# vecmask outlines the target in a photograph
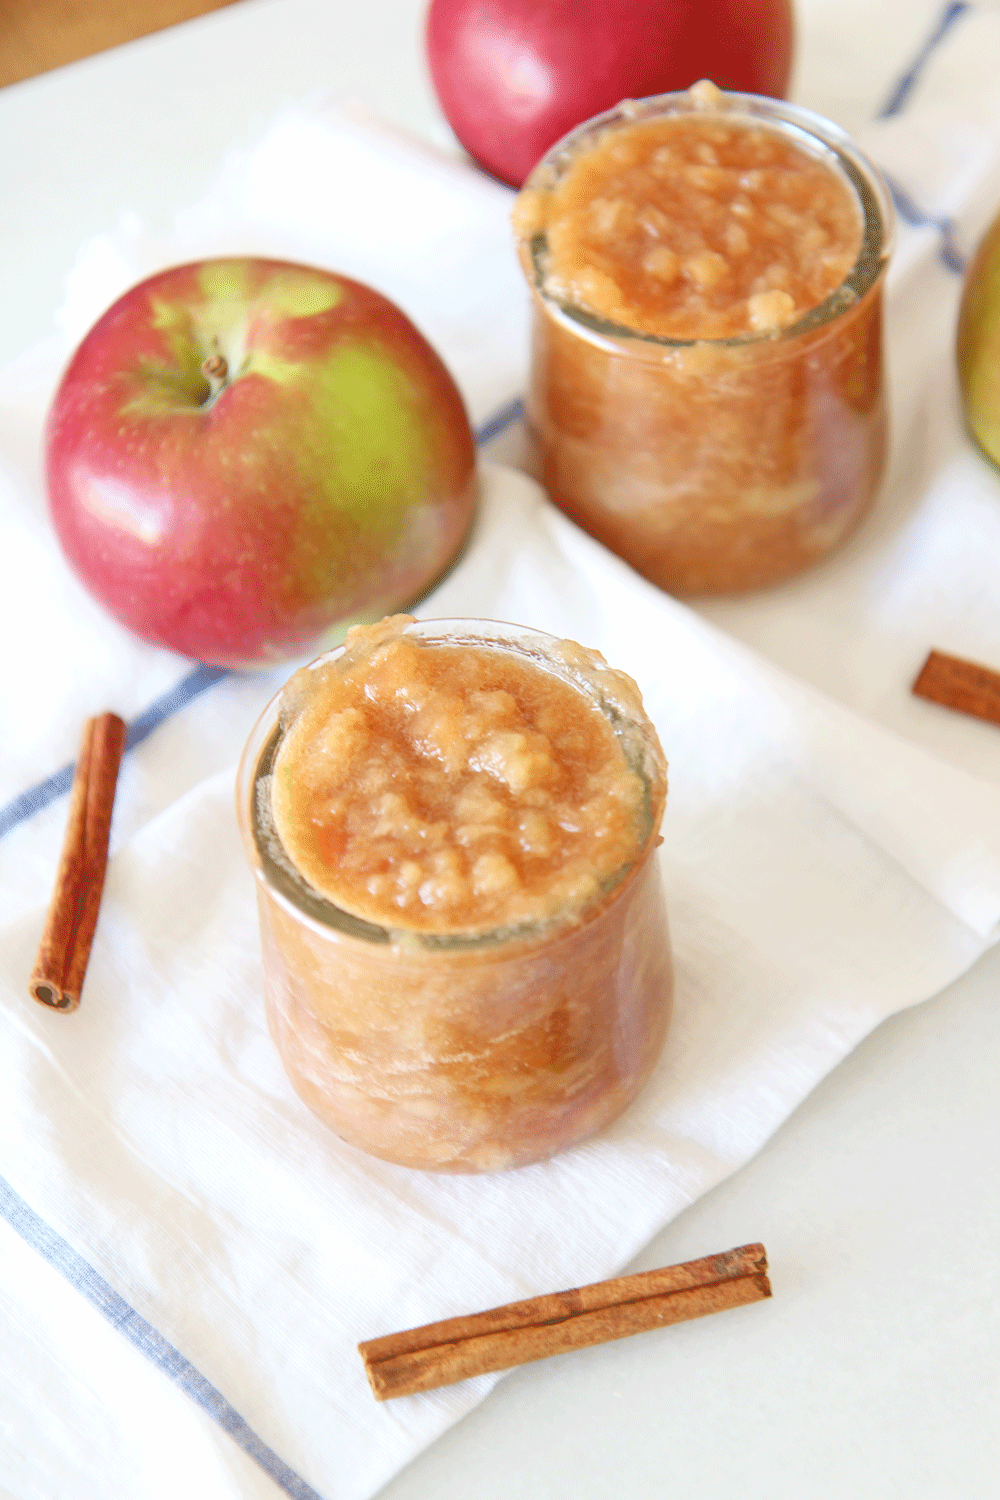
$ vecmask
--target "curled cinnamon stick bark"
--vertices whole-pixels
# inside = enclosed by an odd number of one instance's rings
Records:
[[[967,660],[931,650],[912,688],[914,694],[956,710],[1000,725],[1000,672]]]
[[[126,739],[126,725],[116,714],[108,713],[86,721],[71,789],[68,822],[54,891],[29,986],[30,994],[41,1003],[65,1013],[77,1009],[98,917],[106,868],[112,811],[118,771]]]
[[[364,1342],[358,1345],[375,1399],[387,1400],[611,1340],[770,1297],[766,1252],[762,1244],[752,1244],[683,1264],[543,1296]]]

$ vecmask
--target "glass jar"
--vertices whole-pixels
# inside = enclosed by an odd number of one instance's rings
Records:
[[[624,103],[582,125],[557,144],[532,173],[515,216],[520,258],[533,294],[533,346],[527,410],[531,466],[551,497],[570,517],[662,588],[683,596],[735,592],[768,585],[798,573],[844,541],[873,503],[886,458],[887,424],[881,352],[882,288],[891,245],[893,216],[888,191],[877,172],[843,131],[811,112],[773,99],[717,93],[711,118],[729,127],[765,129],[829,166],[856,198],[861,222],[860,251],[842,283],[819,304],[779,330],[719,338],[671,338],[608,322],[563,299],[547,280],[549,253],[544,214],[537,211],[588,147],[663,117],[708,113],[696,90]],[[663,205],[668,217],[684,209],[673,200]]]
[[[246,854],[256,877],[268,1023],[289,1077],[305,1103],[343,1139],[370,1153],[412,1168],[466,1172],[499,1170],[533,1163],[591,1136],[619,1115],[642,1089],[661,1050],[672,1008],[673,976],[657,848],[667,786],[662,751],[633,684],[595,656],[536,632],[494,622],[434,621],[407,624],[403,633],[425,645],[471,645],[515,657],[572,685],[605,715],[629,767],[642,780],[640,826],[630,858],[581,910],[561,910],[547,920],[477,933],[439,933],[381,927],[334,906],[305,881],[284,850],[271,814],[270,776],[284,734],[277,697],[265,711],[247,743],[237,778],[238,815]],[[313,670],[341,657],[342,648],[318,659]],[[624,681],[632,697],[613,690]]]

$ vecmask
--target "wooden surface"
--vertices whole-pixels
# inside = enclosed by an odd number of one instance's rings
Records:
[[[24,79],[236,2],[233,0],[144,0],[140,6],[124,6],[120,0],[0,0],[0,87]]]

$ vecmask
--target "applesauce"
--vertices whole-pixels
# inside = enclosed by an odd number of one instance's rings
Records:
[[[520,258],[534,294],[532,367],[527,409],[533,468],[557,505],[656,584],[682,596],[737,591],[777,582],[816,561],[847,537],[872,505],[884,464],[887,427],[881,356],[881,295],[893,219],[887,193],[876,172],[839,129],[792,105],[720,92],[705,82],[684,93],[624,104],[571,133],[538,165],[514,207]]]
[[[404,616],[350,632],[345,646],[296,673],[259,722],[241,762],[238,798],[244,841],[256,874],[269,1026],[292,1082],[304,1101],[345,1140],[395,1162],[434,1170],[487,1171],[528,1164],[589,1137],[620,1114],[643,1086],[662,1047],[672,1005],[672,966],[656,848],[666,793],[666,763],[634,682],[579,645],[493,622],[415,622]]]

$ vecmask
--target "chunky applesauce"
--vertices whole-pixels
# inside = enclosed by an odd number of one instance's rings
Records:
[[[598,703],[525,659],[470,645],[425,645],[389,624],[350,631],[344,654],[317,670],[305,669],[293,678],[285,693],[286,732],[275,765],[272,797],[276,827],[288,856],[313,887],[335,905],[375,924],[440,933],[490,931],[575,913],[591,901],[627,866],[642,838],[646,793]]]
[[[721,339],[784,329],[840,287],[858,257],[863,221],[856,192],[829,164],[768,127],[733,120],[713,106],[721,94],[702,84],[703,110],[637,121],[627,130],[609,130],[579,155],[551,192],[528,188],[515,209],[514,228],[525,239],[545,231],[545,293],[634,331],[682,340]]]
[[[416,622],[399,617],[351,632],[344,647],[295,675],[254,734],[241,767],[240,816],[258,880],[268,1020],[288,1073],[303,1099],[344,1139],[404,1165],[455,1171],[495,1170],[539,1160],[592,1134],[619,1114],[642,1087],[662,1046],[672,1003],[672,971],[656,847],[667,787],[662,753],[634,682],[579,645],[488,622]]]
[[[726,95],[704,82],[684,94],[624,105],[573,133],[532,173],[512,216],[523,266],[536,295],[529,419],[535,470],[559,506],[654,581],[676,593],[725,592],[777,581],[816,560],[847,535],[873,501],[884,458],[885,422],[881,372],[881,275],[887,256],[891,209],[876,176],[836,129],[790,106]]]

